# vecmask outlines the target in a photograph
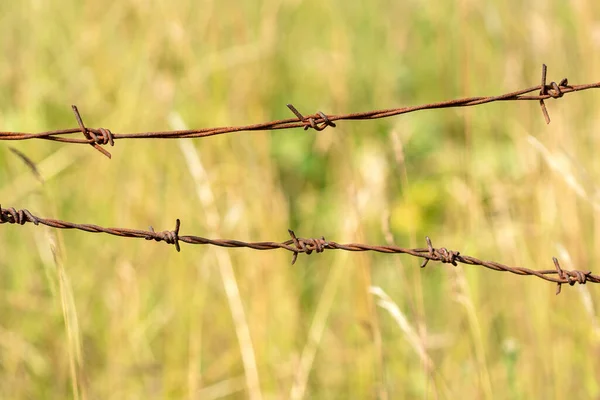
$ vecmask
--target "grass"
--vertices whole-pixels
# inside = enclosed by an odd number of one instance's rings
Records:
[[[333,252],[301,257],[293,268],[288,253],[183,246],[181,254],[162,244],[81,233],[2,225],[0,239],[0,397],[5,398],[390,398],[592,398],[600,395],[597,379],[599,339],[596,286],[568,287],[556,298],[554,286],[540,280],[467,267],[433,266],[420,270],[418,260],[400,256]],[[426,111],[380,121],[341,122],[336,129],[245,133],[188,141],[117,141],[111,162],[90,148],[40,141],[3,143],[0,147],[0,202],[49,217],[108,226],[169,229],[181,217],[183,233],[251,240],[286,240],[288,227],[301,236],[420,247],[428,234],[436,245],[512,265],[552,269],[552,256],[559,256],[564,268],[594,269],[600,259],[597,175],[598,92],[588,91],[547,103],[552,121],[547,127],[536,102],[498,103],[468,109]],[[302,112],[339,113],[481,95],[492,95],[538,84],[542,62],[549,65],[549,80],[598,81],[600,39],[594,18],[600,7],[592,2],[572,4],[554,0],[534,8],[515,1],[439,3],[426,7],[410,2],[317,0],[104,2],[32,1],[0,4],[0,36],[5,62],[0,65],[0,130],[37,131],[77,126],[69,106],[76,103],[87,125],[121,132],[242,124],[292,116],[284,104],[292,103]],[[8,148],[15,147],[37,163],[44,183],[39,182]]]

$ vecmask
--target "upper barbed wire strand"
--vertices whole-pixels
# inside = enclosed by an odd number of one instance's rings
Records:
[[[108,144],[114,147],[114,141],[122,139],[166,139],[199,138],[229,133],[253,131],[274,130],[297,128],[302,128],[306,130],[310,128],[320,131],[328,127],[336,127],[335,121],[346,120],[365,120],[385,118],[422,110],[473,106],[500,101],[539,101],[544,118],[548,124],[550,120],[544,101],[551,98],[557,99],[568,93],[596,88],[600,88],[600,82],[577,85],[569,85],[566,78],[562,79],[559,83],[553,82],[546,84],[547,67],[544,63],[542,67],[542,76],[540,85],[504,94],[499,96],[481,97],[472,97],[425,104],[421,105],[337,115],[327,115],[320,111],[312,115],[304,116],[291,104],[286,105],[296,117],[249,125],[220,127],[186,130],[161,131],[128,133],[112,133],[110,129],[100,128],[88,128],[84,126],[77,107],[72,106],[79,127],[35,133],[9,132],[0,132],[0,140],[17,140],[40,139],[79,144],[89,144],[110,158],[111,154],[100,146]],[[66,135],[82,133],[84,138],[65,137]],[[538,90],[538,95],[527,95]]]
[[[0,224],[14,224],[23,225],[27,223],[39,224],[58,229],[74,229],[91,233],[104,233],[120,237],[139,238],[172,244],[180,251],[179,242],[191,244],[216,246],[230,248],[248,248],[256,250],[268,250],[283,249],[293,253],[292,264],[296,262],[298,254],[303,253],[309,255],[314,252],[321,253],[327,250],[340,250],[358,252],[370,251],[389,254],[404,254],[425,259],[420,267],[425,267],[429,261],[452,264],[455,266],[459,263],[484,267],[495,271],[508,272],[518,275],[536,276],[541,279],[557,284],[557,294],[559,294],[564,283],[569,285],[590,283],[600,283],[600,276],[591,274],[591,271],[567,270],[562,269],[557,259],[553,258],[555,270],[536,270],[520,267],[512,267],[491,261],[485,261],[444,248],[434,248],[429,237],[426,237],[427,247],[410,249],[391,245],[382,246],[354,243],[342,244],[322,238],[298,238],[292,230],[288,231],[292,239],[282,242],[247,242],[229,239],[209,239],[203,237],[179,234],[180,220],[176,219],[176,228],[172,231],[156,232],[151,226],[148,231],[120,228],[107,228],[90,224],[78,224],[61,220],[41,218],[24,209],[4,208],[0,207]]]

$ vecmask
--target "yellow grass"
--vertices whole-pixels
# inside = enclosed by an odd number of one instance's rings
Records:
[[[283,398],[594,398],[600,396],[598,349],[600,337],[597,312],[600,287],[565,287],[557,298],[554,285],[535,279],[474,268],[430,265],[422,271],[417,260],[402,256],[329,252],[300,257],[292,268],[289,253],[182,246],[181,254],[165,244],[29,226],[0,226],[0,398],[152,399]],[[110,161],[89,147],[39,141],[0,143],[0,203],[50,217],[105,226],[170,229],[180,217],[183,234],[251,240],[286,240],[287,227],[304,237],[422,247],[428,234],[436,245],[512,265],[551,270],[553,256],[560,257],[564,267],[599,270],[600,246],[598,137],[600,96],[594,90],[546,102],[553,122],[547,126],[536,102],[498,103],[466,109],[425,111],[380,121],[339,123],[336,129],[242,133],[195,140],[117,141]],[[302,112],[342,113],[479,95],[493,95],[538,84],[542,62],[549,65],[549,80],[583,83],[599,80],[600,27],[596,21],[600,6],[594,2],[453,2],[272,0],[254,1],[46,1],[0,2],[0,130],[37,131],[77,126],[69,105],[76,103],[87,125],[122,132],[244,124],[292,116],[284,104],[292,103]],[[15,147],[37,163],[43,183],[8,148]]]

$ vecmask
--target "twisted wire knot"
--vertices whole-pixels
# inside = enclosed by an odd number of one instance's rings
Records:
[[[40,220],[32,214],[28,210],[24,209],[18,210],[12,207],[7,209],[2,209],[0,204],[0,224],[6,223],[23,225],[28,222],[31,222],[38,226]]]
[[[563,94],[562,88],[566,88],[570,86],[568,86],[568,80],[569,79],[565,78],[560,81],[559,85],[553,81],[548,85],[543,85],[540,91],[540,95],[548,95],[554,99],[562,97],[564,93]]]
[[[149,231],[153,234],[145,236],[145,240],[154,240],[158,242],[163,241],[169,244],[173,244],[178,252],[180,252],[179,238],[180,220],[176,218],[176,228],[172,231],[164,231],[158,232],[154,231],[152,226],[149,227]]]
[[[317,130],[315,131],[320,131],[324,130],[327,126],[336,127],[336,124],[331,121],[326,114],[320,111],[317,114],[323,122],[322,125],[318,125],[319,119],[315,119],[314,116],[305,117],[291,104],[287,104],[287,106],[304,125],[304,130],[311,128]]]
[[[556,295],[560,294],[562,285],[564,283],[568,283],[571,287],[576,283],[582,284],[586,284],[588,278],[592,273],[591,271],[583,272],[585,271],[575,270],[570,271],[568,270],[563,270],[560,266],[558,259],[554,256],[553,261],[559,278],[567,282],[557,282],[557,290]]]
[[[559,84],[556,84],[556,82],[552,82],[551,85],[553,90],[549,92],[548,93],[554,98],[559,98],[563,96],[562,88],[566,88],[569,87],[567,78],[565,78],[561,80]]]
[[[109,158],[111,158],[111,154],[106,150],[101,147],[101,145],[109,144],[114,147],[114,137],[112,133],[109,129],[104,128],[94,129],[88,129],[84,124],[80,114],[76,106],[72,104],[72,109],[75,115],[77,122],[82,133],[87,140],[93,141],[94,142],[89,144]]]
[[[457,266],[457,264],[456,260],[460,253],[456,251],[452,251],[445,248],[441,248],[439,249],[434,249],[434,253],[439,259],[442,263],[448,263]]]
[[[87,139],[92,139],[96,144],[105,145],[109,144],[114,147],[114,137],[111,131],[105,128],[91,129],[86,128],[86,133],[84,133]]]
[[[427,265],[430,260],[434,260],[439,261],[443,263],[448,263],[457,266],[457,260],[461,252],[449,250],[443,247],[438,249],[434,248],[432,244],[431,240],[427,235],[426,240],[428,248],[428,253],[429,257],[424,259],[420,267],[423,268]]]
[[[322,253],[330,244],[322,237],[317,239],[313,238],[298,238],[293,231],[288,229],[291,239],[297,250],[293,252],[293,258],[291,264],[294,265],[297,259],[298,253],[304,253],[310,255],[314,250],[318,253]]]

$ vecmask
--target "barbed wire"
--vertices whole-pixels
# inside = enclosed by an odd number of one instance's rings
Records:
[[[180,226],[180,219],[176,220],[175,230],[156,232],[150,225],[149,230],[140,230],[120,228],[107,228],[90,224],[79,224],[53,219],[42,218],[34,215],[26,209],[4,208],[0,207],[0,224],[6,223],[23,225],[27,223],[39,224],[58,229],[73,229],[93,233],[103,233],[126,238],[141,238],[174,245],[177,251],[180,251],[180,242],[199,245],[209,245],[230,248],[248,248],[256,250],[270,250],[283,249],[293,253],[291,264],[295,264],[299,254],[321,253],[327,250],[342,250],[356,252],[370,251],[389,254],[405,254],[423,259],[421,268],[425,267],[431,261],[451,264],[455,266],[459,263],[484,267],[495,271],[508,272],[518,275],[534,276],[557,284],[556,294],[560,294],[562,284],[568,284],[572,286],[576,283],[583,284],[588,282],[595,283],[600,283],[600,276],[587,271],[562,269],[557,258],[553,258],[555,269],[545,270],[536,270],[520,267],[512,267],[496,262],[483,260],[444,248],[434,248],[429,237],[426,237],[427,247],[410,249],[391,245],[373,245],[354,243],[342,244],[322,238],[298,238],[292,230],[288,230],[291,239],[281,242],[247,242],[229,239],[209,239],[203,237],[179,234]]]
[[[109,144],[114,147],[114,140],[125,139],[165,139],[198,138],[230,133],[248,131],[277,130],[295,128],[313,129],[317,131],[321,131],[328,127],[336,127],[335,121],[344,120],[367,120],[385,118],[421,110],[472,106],[501,101],[539,101],[543,115],[547,123],[551,123],[544,100],[551,98],[557,99],[568,93],[596,88],[600,88],[600,82],[577,85],[569,85],[567,78],[562,79],[559,83],[553,82],[546,84],[547,67],[544,63],[542,67],[542,76],[540,85],[496,96],[486,97],[472,97],[406,107],[370,111],[338,115],[327,115],[320,111],[315,114],[306,116],[301,113],[291,104],[286,105],[296,117],[249,125],[221,127],[184,130],[126,133],[114,133],[110,130],[105,128],[87,128],[84,124],[81,116],[76,106],[72,107],[79,128],[55,130],[37,133],[5,132],[0,132],[0,140],[17,140],[40,139],[79,144],[89,144],[105,155],[110,158],[111,154],[101,146]],[[82,132],[84,138],[64,137]],[[540,92],[536,95],[526,95],[536,91]]]

